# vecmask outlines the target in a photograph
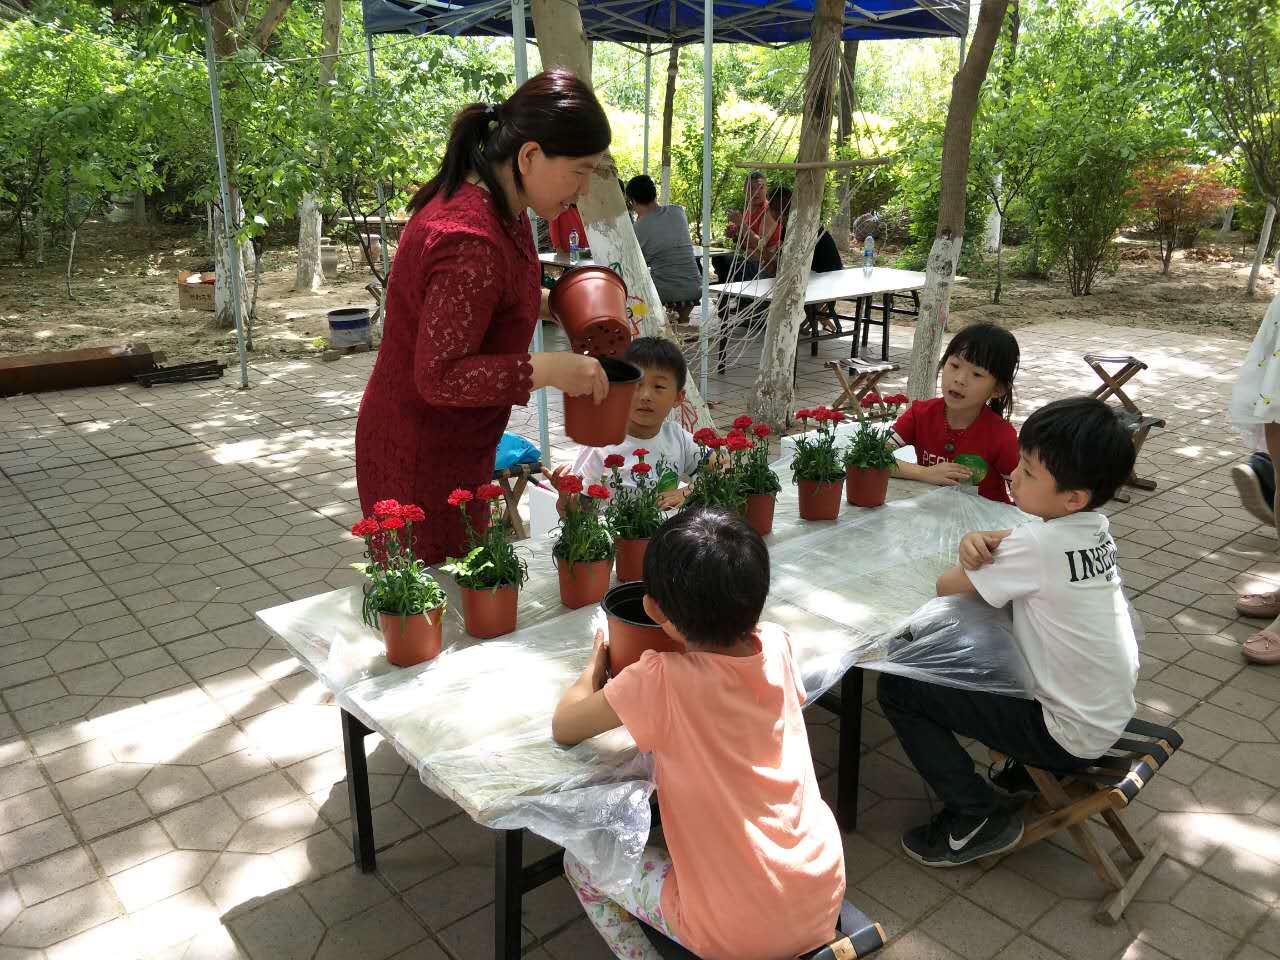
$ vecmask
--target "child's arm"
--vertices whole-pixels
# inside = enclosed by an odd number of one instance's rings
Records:
[[[992,562],[994,552],[1002,541],[1013,533],[1012,529],[999,531],[977,531],[966,535],[961,541],[958,553],[959,564],[944,573],[936,582],[936,592],[938,597],[977,592],[966,571],[977,570],[983,566]]]
[[[599,734],[622,726],[622,722],[605,697],[603,690],[606,677],[607,649],[602,632],[597,631],[591,657],[579,678],[565,691],[554,713],[552,721],[552,735],[558,744],[572,746]]]
[[[967,573],[963,567],[956,565],[945,572],[936,580],[936,593],[937,597],[943,597],[978,592],[970,580]]]
[[[927,466],[899,461],[896,464],[897,475],[903,479],[920,481],[943,486],[957,485],[968,481],[971,476],[969,469],[953,462],[941,462]]]

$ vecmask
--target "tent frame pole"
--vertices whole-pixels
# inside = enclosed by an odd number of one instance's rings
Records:
[[[249,383],[240,284],[240,268],[231,199],[221,119],[217,58],[213,35],[212,13],[209,5],[202,3],[201,14],[205,28],[205,48],[213,124],[226,249],[226,264],[230,274],[230,286],[240,372],[240,389],[248,389]]]
[[[713,60],[714,10],[713,0],[704,0],[703,75],[703,132],[701,237],[703,246],[701,304],[701,314],[699,326],[700,356],[699,384],[702,397],[706,399],[708,392],[708,330],[711,314],[710,279],[711,262],[707,251],[711,248],[712,182],[712,152],[713,84],[712,80]]]
[[[388,246],[387,223],[387,209],[382,180],[378,178],[375,185],[379,206],[379,228],[381,261],[383,270],[383,277],[382,284],[384,292],[383,302],[386,302],[385,294],[389,281],[390,264]],[[366,32],[365,36],[366,44],[367,66],[371,93],[376,93],[376,80],[374,50],[372,35]]]
[[[650,42],[645,44],[645,101],[643,139],[643,158],[642,173],[647,176],[650,169],[650,126],[651,120],[652,50]]]

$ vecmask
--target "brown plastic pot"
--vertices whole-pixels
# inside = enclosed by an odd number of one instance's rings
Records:
[[[639,581],[643,580],[643,567],[645,554],[649,541],[645,539],[620,539],[616,541],[616,572],[619,583]]]
[[[506,585],[495,589],[483,589],[461,588],[461,595],[465,630],[472,636],[481,639],[487,639],[510,633],[515,629],[517,619],[518,587]]]
[[[887,494],[890,472],[888,468],[870,469],[851,466],[847,468],[846,479],[847,502],[852,505],[867,508],[879,507],[884,504]]]
[[[645,612],[643,607],[644,585],[640,582],[628,582],[615,587],[608,592],[603,603],[609,626],[608,654],[610,675],[616,676],[626,667],[639,660],[644,651],[651,649],[661,652],[686,653],[686,648],[682,643],[670,637]]]
[[[549,311],[566,333],[573,352],[600,357],[621,356],[629,346],[631,334],[626,317],[626,285],[620,276],[609,268],[598,265],[587,265],[570,269],[563,274],[549,295]]]
[[[627,362],[609,357],[601,357],[600,361],[609,380],[608,394],[598,406],[589,395],[576,397],[564,396],[565,432],[573,441],[585,446],[600,447],[623,443],[625,439],[633,395],[643,374],[639,368]]]
[[[840,481],[822,482],[801,479],[799,483],[799,514],[801,519],[815,521],[835,520],[839,516],[841,495],[844,485]]]
[[[559,578],[560,597],[563,605],[573,610],[598,602],[604,598],[608,591],[612,572],[612,560],[581,562],[571,564],[557,558],[555,562]]]
[[[760,536],[768,536],[772,531],[776,500],[776,494],[751,494],[747,496],[744,512],[745,519]]]
[[[438,607],[424,613],[401,616],[393,613],[379,613],[379,621],[386,648],[387,658],[391,664],[400,667],[409,667],[433,659],[440,654],[442,643],[442,623],[443,607]]]

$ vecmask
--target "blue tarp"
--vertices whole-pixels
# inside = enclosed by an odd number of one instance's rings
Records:
[[[455,36],[511,36],[511,0],[362,0],[365,30],[369,34],[406,32]],[[582,19],[589,39],[628,43],[690,43],[702,41],[704,14],[702,0],[579,0]],[[844,39],[866,40],[964,36],[968,26],[969,0],[860,0],[846,3]],[[714,0],[714,41],[776,45],[809,39],[815,0]],[[526,35],[535,37],[531,15],[526,19]]]

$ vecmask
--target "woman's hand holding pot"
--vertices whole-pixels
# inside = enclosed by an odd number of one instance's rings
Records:
[[[603,401],[609,390],[609,383],[605,372],[599,361],[593,357],[565,352],[534,353],[531,358],[533,369],[533,384],[535,388],[550,386],[558,388],[570,396],[591,395],[594,403],[598,405]]]

